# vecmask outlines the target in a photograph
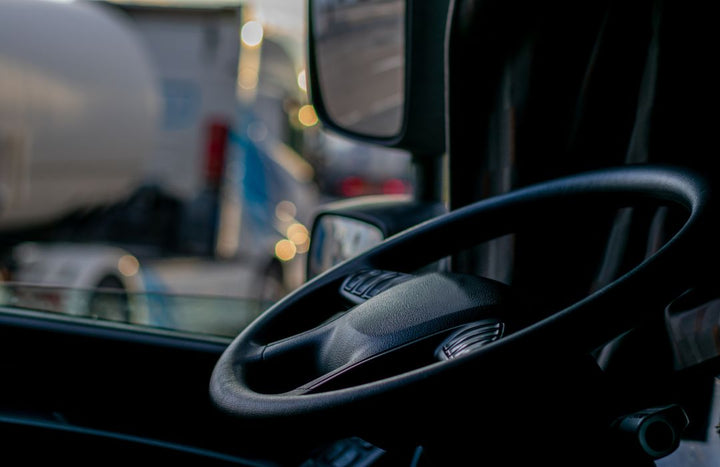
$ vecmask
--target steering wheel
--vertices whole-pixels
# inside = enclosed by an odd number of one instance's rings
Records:
[[[210,391],[214,403],[226,413],[248,419],[282,422],[322,419],[332,421],[331,430],[363,420],[393,419],[387,414],[409,414],[429,401],[457,411],[462,401],[479,398],[525,361],[544,362],[570,354],[585,355],[623,332],[657,316],[657,310],[691,286],[700,274],[712,238],[709,227],[710,193],[707,184],[698,175],[680,168],[628,166],[585,173],[545,182],[479,202],[438,217],[389,238],[373,248],[316,277],[271,307],[235,338],[218,361],[211,378]],[[509,306],[509,287],[498,282],[468,275],[438,272],[416,273],[421,268],[461,250],[508,233],[597,208],[619,208],[649,201],[679,206],[689,212],[683,226],[657,252],[608,285],[561,310],[532,322],[519,323]],[[503,390],[491,392],[496,398]]]

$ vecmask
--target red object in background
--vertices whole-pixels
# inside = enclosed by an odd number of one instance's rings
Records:
[[[370,183],[361,177],[357,176],[349,176],[341,180],[339,187],[339,193],[345,197],[354,197],[366,195],[387,194],[387,195],[400,194],[409,194],[411,189],[409,183],[397,178],[393,178],[386,180],[380,184]]]
[[[349,197],[361,196],[367,194],[367,185],[365,181],[361,177],[355,176],[350,176],[343,179],[340,184],[340,193],[342,196]]]
[[[392,178],[384,182],[382,186],[382,194],[404,194],[409,193],[409,184],[401,180],[396,178]]]
[[[210,187],[219,187],[223,174],[225,163],[228,141],[229,126],[227,122],[222,120],[216,120],[210,122],[207,126],[207,133],[205,157],[205,167],[206,181]]]

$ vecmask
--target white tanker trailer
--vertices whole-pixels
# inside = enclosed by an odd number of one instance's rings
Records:
[[[127,20],[89,3],[59,3],[23,0],[4,0],[0,5],[0,230],[11,230],[48,223],[74,211],[125,199],[144,179],[146,166],[152,155],[160,108],[158,84],[149,57]]]
[[[118,7],[100,2],[78,1],[69,3],[40,0],[0,0],[0,300],[10,284],[38,284],[71,290],[107,287],[131,292],[143,290],[142,256],[212,254],[219,184],[226,140],[236,112],[235,93],[239,47],[239,8],[195,8],[191,14],[179,8]],[[136,322],[144,318],[121,316]],[[169,245],[174,251],[159,251]]]

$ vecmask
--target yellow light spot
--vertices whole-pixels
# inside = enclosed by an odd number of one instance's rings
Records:
[[[258,83],[258,70],[254,68],[250,67],[241,67],[238,73],[238,85],[243,89],[247,90],[251,90],[256,88]]]
[[[310,127],[316,125],[318,122],[318,118],[316,113],[312,105],[307,104],[301,107],[298,112],[298,119],[303,126]]]
[[[264,33],[262,25],[256,21],[249,21],[243,25],[241,29],[241,39],[243,43],[247,46],[252,47],[258,46],[262,42]]]
[[[299,223],[293,223],[287,228],[286,233],[287,238],[292,239],[296,235],[301,234],[307,236],[309,232],[307,228],[303,225]]]
[[[288,261],[294,258],[296,254],[297,250],[295,244],[291,241],[287,239],[282,239],[276,243],[275,248],[275,254],[277,258],[283,261]]]
[[[307,233],[301,232],[296,232],[290,237],[288,238],[297,246],[298,246],[306,244],[309,240],[309,236]]]
[[[130,255],[123,255],[118,261],[117,265],[118,269],[124,276],[129,277],[136,275],[138,273],[140,265],[138,260],[134,256]]]
[[[297,246],[297,253],[299,254],[303,254],[308,252],[309,251],[310,243],[310,239],[308,235],[306,242]]]
[[[297,209],[295,204],[290,201],[284,200],[277,204],[275,210],[275,214],[278,219],[283,222],[291,222],[295,217],[297,213]]]
[[[298,73],[297,80],[298,87],[302,90],[302,91],[307,92],[307,86],[306,73],[305,68]]]
[[[309,249],[310,242],[310,238],[309,233],[297,230],[292,235],[289,239],[296,245],[298,255],[299,254],[307,253]]]

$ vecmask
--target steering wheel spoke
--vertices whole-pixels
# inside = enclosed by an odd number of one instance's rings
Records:
[[[287,396],[317,394],[329,391],[334,391],[370,383],[447,360],[441,356],[440,350],[443,342],[449,334],[456,333],[456,329],[461,329],[466,326],[445,330],[387,350],[378,354],[360,360],[347,363],[322,375],[295,389],[282,395]]]

